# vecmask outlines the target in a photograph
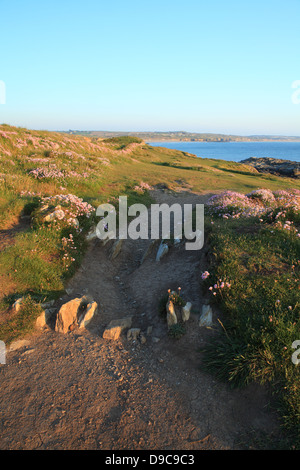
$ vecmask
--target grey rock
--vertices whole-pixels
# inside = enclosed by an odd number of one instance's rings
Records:
[[[148,337],[149,336],[151,335],[153,330],[153,326],[148,326],[147,329],[146,333]]]
[[[213,322],[212,321],[212,310],[210,305],[203,305],[202,308],[201,315],[199,321],[199,325],[200,327],[205,326],[203,327],[208,327],[212,326]]]
[[[191,309],[192,306],[191,302],[187,302],[181,309],[181,313],[182,319],[184,322],[188,321],[190,317]]]
[[[53,299],[49,301],[41,304],[41,306],[43,309],[47,309],[52,307],[54,305],[55,301],[54,299]]]
[[[132,328],[128,330],[127,335],[127,340],[129,340],[136,341],[138,338],[140,334],[141,330],[140,328]]]
[[[276,174],[276,175],[289,177],[296,178],[300,178],[300,163],[292,161],[268,157],[251,157],[240,162],[244,164],[249,165],[254,168],[259,172]]]
[[[167,253],[168,253],[169,249],[168,245],[166,243],[162,242],[161,243],[158,249],[156,257],[156,261],[160,261],[163,256]]]
[[[61,220],[65,217],[65,213],[61,208],[60,206],[57,206],[54,211],[44,217],[44,222],[51,222],[56,219]]]

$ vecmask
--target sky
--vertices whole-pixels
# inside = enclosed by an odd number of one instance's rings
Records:
[[[0,0],[0,122],[32,129],[63,130],[152,131],[173,131],[206,132],[246,135],[258,134],[289,135],[300,135],[300,99],[295,99],[295,94],[300,88],[300,36],[299,32],[300,0],[203,1],[199,0],[154,0],[150,2],[131,0],[50,0]]]

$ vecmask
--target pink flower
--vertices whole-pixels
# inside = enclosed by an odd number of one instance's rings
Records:
[[[206,272],[202,273],[201,278],[204,280],[208,278],[210,274],[209,272],[205,271]]]

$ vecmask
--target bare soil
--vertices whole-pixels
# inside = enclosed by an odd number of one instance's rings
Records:
[[[29,343],[21,348],[7,353],[7,364],[0,366],[0,449],[63,449],[148,450],[245,449],[251,444],[250,435],[266,435],[277,438],[279,434],[278,418],[270,409],[271,395],[267,389],[254,384],[242,390],[233,390],[201,370],[201,347],[216,333],[222,313],[214,309],[214,329],[199,328],[198,319],[203,299],[201,291],[201,274],[206,268],[205,251],[186,251],[183,243],[173,247],[160,262],[155,262],[155,251],[141,264],[142,257],[150,242],[146,240],[125,240],[120,254],[114,260],[110,259],[111,244],[104,245],[98,240],[91,244],[82,266],[68,285],[68,292],[56,307],[75,297],[90,294],[99,305],[99,312],[86,330],[75,330],[65,335],[48,328],[29,337]],[[177,341],[168,335],[166,322],[158,313],[158,302],[167,291],[181,286],[183,298],[193,303],[192,316],[186,324],[186,333]],[[128,341],[124,333],[118,342],[102,339],[103,332],[110,320],[132,315],[134,327],[141,328],[147,339],[146,343]],[[185,192],[172,194],[164,190],[156,190],[152,194],[158,202],[205,203],[208,197]],[[145,335],[149,326],[153,326],[151,334]]]

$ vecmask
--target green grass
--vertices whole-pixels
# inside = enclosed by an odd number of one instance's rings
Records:
[[[20,330],[23,336],[33,331],[34,325],[37,318],[42,312],[42,309],[39,303],[28,294],[22,302],[22,305],[18,314],[13,315],[13,317],[1,325],[1,336],[5,339],[5,343],[9,344],[20,337]]]
[[[176,323],[178,324],[171,325],[168,331],[168,335],[172,338],[177,340],[181,338],[186,332],[185,328],[184,327],[181,323]]]
[[[118,149],[123,149],[127,147],[129,145],[133,143],[140,143],[144,142],[140,138],[133,136],[121,136],[119,137],[113,137],[105,139],[102,141],[105,143],[113,144]]]
[[[162,184],[170,190],[179,191],[185,186],[195,193],[216,193],[228,189],[245,193],[258,188],[279,189],[300,188],[300,181],[258,173],[249,166],[220,160],[198,158],[179,151],[150,146],[131,135],[106,140],[44,131],[35,131],[3,125],[0,129],[0,228],[5,231],[16,226],[21,215],[31,216],[31,225],[26,231],[13,235],[12,243],[0,252],[0,339],[8,343],[28,332],[33,325],[41,302],[60,296],[64,289],[66,281],[80,265],[86,250],[85,233],[98,221],[93,217],[78,217],[80,232],[69,223],[53,224],[44,223],[39,211],[43,204],[41,197],[68,194],[76,195],[95,208],[101,203],[109,202],[118,207],[118,196],[128,195],[128,205],[139,202],[148,206],[152,201],[150,192],[142,189],[146,184],[153,186]],[[210,282],[230,281],[231,289],[217,289],[218,294],[211,299],[221,304],[225,316],[223,332],[207,350],[205,366],[234,386],[243,386],[252,381],[273,384],[285,428],[299,441],[300,396],[299,369],[291,362],[292,342],[300,338],[299,323],[299,241],[290,234],[272,226],[275,220],[265,220],[262,224],[258,219],[226,220],[216,218],[214,226],[206,223],[210,244],[211,276],[205,283],[207,290]],[[21,295],[29,300],[19,314],[11,314],[11,304]],[[32,171],[38,168],[56,170],[56,175],[36,179]],[[295,225],[299,224],[299,217],[292,213],[289,218],[294,217]],[[161,312],[166,308],[160,305]]]
[[[224,317],[221,332],[205,349],[203,367],[234,387],[242,387],[254,381],[263,384],[271,384],[276,399],[274,403],[280,414],[284,429],[289,433],[290,445],[300,448],[300,368],[291,361],[293,352],[292,343],[300,338],[300,309],[299,280],[300,241],[296,235],[274,225],[272,220],[260,222],[258,218],[224,220],[214,216],[212,225],[206,224],[210,247],[210,277],[203,282],[205,291],[217,284],[217,289],[212,289],[217,295],[211,299],[221,305]],[[225,282],[225,288],[220,288],[221,281]],[[298,222],[299,215],[295,214],[294,221]]]

